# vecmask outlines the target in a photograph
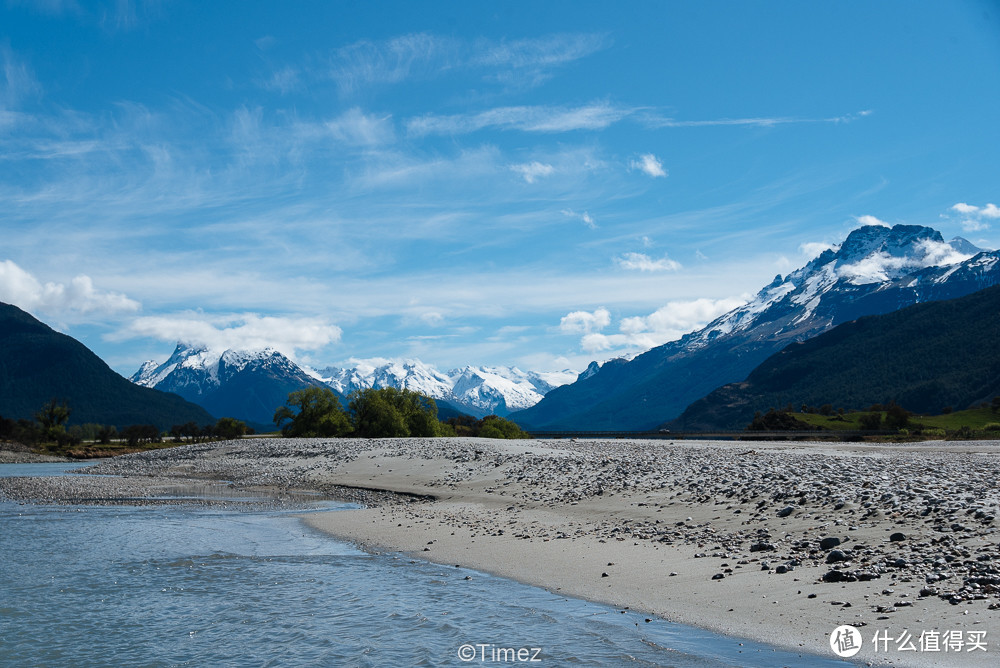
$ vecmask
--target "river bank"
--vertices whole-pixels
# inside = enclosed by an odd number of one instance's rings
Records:
[[[415,439],[357,440],[262,439],[180,447],[115,458],[93,469],[134,481],[148,476],[221,479],[245,488],[308,489],[365,503],[367,509],[306,516],[308,524],[371,549],[407,552],[435,562],[473,568],[563,593],[830,658],[829,635],[839,624],[859,627],[865,644],[855,659],[901,665],[991,665],[1000,641],[1000,553],[996,523],[999,463],[994,442],[869,445],[833,443],[764,443],[632,441],[495,441],[475,439]],[[961,633],[962,652],[908,651],[897,639],[909,633],[915,646],[922,631],[928,640],[936,634]],[[882,633],[883,647],[872,647],[874,633]],[[988,653],[974,646],[984,639]]]

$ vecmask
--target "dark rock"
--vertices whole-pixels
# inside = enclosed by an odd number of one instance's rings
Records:
[[[906,535],[900,532],[896,532],[890,535],[889,540],[893,542],[898,542],[906,539]]]
[[[777,512],[777,517],[786,517],[790,515],[794,512],[795,508],[794,506],[786,506]]]
[[[829,550],[841,544],[841,539],[834,537],[825,537],[820,542],[820,548],[824,550]]]
[[[827,556],[826,563],[834,563],[846,561],[849,559],[846,553],[840,550],[832,550]]]

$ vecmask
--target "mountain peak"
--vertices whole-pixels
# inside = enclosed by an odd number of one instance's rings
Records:
[[[866,225],[851,232],[841,246],[837,254],[842,261],[869,256],[873,253],[885,253],[891,256],[909,256],[921,242],[928,241],[944,244],[941,233],[932,228],[914,225],[896,225],[890,228],[876,225]]]
[[[520,423],[538,428],[587,428],[602,429],[647,428],[679,414],[690,402],[727,383],[741,381],[759,362],[793,342],[806,340],[841,323],[865,316],[891,312],[910,304],[954,298],[1000,283],[1000,251],[985,252],[960,237],[946,243],[939,232],[929,227],[907,225],[885,226],[867,225],[852,231],[839,248],[828,249],[804,266],[764,286],[751,301],[715,319],[704,328],[646,352],[632,362],[607,361],[596,375],[591,367],[575,382],[516,416]]]

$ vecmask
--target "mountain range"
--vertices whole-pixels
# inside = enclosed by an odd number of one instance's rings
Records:
[[[792,344],[765,360],[743,381],[722,386],[691,405],[668,426],[677,431],[740,430],[750,423],[755,413],[791,404],[796,411],[802,404],[815,407],[835,401],[838,408],[865,410],[873,404],[895,403],[918,414],[938,414],[946,407],[965,410],[1000,396],[1000,349],[996,346],[1000,325],[1000,284],[957,299],[913,305],[889,314],[863,317],[840,325],[807,341]]]
[[[0,415],[9,419],[31,419],[44,404],[52,399],[66,403],[70,409],[69,424],[99,423],[120,428],[135,424],[154,424],[160,429],[167,429],[173,425],[193,422],[201,426],[215,423],[215,419],[203,408],[176,395],[135,385],[118,374],[78,340],[57,332],[24,311],[12,305],[0,303]]]
[[[277,350],[213,350],[179,344],[166,362],[146,361],[131,378],[134,383],[176,393],[218,415],[237,417],[259,427],[269,428],[276,408],[284,404],[290,392],[310,386],[329,386],[344,400],[355,390],[390,387],[413,390],[434,398],[439,403],[439,415],[446,417],[464,413],[478,417],[494,414],[503,416],[535,404],[556,385],[569,382],[577,376],[574,372],[540,373],[526,372],[510,367],[464,367],[443,373],[419,360],[357,360],[350,368],[330,367],[320,370],[300,367]]]
[[[505,416],[512,412],[533,406],[555,387],[572,381],[578,375],[571,371],[547,373],[526,372],[514,367],[482,367],[466,366],[442,373],[432,366],[416,360],[376,360],[359,360],[350,368],[331,367],[314,372],[314,376],[345,396],[358,389],[390,387],[418,391],[439,401],[443,401],[468,414],[478,417],[492,414]]]
[[[721,316],[703,328],[630,359],[618,359],[592,366],[574,383],[553,389],[536,405],[510,416],[522,426],[534,429],[650,429],[676,418],[687,406],[725,384],[741,381],[764,360],[792,343],[806,341],[842,323],[868,315],[889,313],[913,304],[960,297],[1000,283],[1000,252],[981,250],[961,237],[947,242],[931,227],[900,225],[890,227],[869,225],[854,230],[838,248],[830,248],[801,268],[783,277],[779,275],[748,303]]]

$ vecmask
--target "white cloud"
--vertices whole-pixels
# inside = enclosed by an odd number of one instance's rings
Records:
[[[657,271],[677,271],[683,267],[680,263],[667,257],[665,254],[663,258],[654,260],[647,255],[641,253],[629,252],[615,259],[616,262],[622,269],[654,272]]]
[[[432,311],[425,311],[418,316],[420,321],[426,325],[437,327],[444,324],[445,320],[444,316],[440,312]]]
[[[298,351],[315,350],[340,340],[342,329],[320,318],[264,316],[252,313],[224,316],[209,315],[190,312],[175,315],[139,317],[120,332],[109,336],[109,340],[122,340],[138,337],[148,337],[171,343],[181,342],[194,346],[202,346],[218,351],[229,349],[256,349],[271,347],[294,359]]]
[[[534,161],[529,163],[511,165],[510,169],[515,172],[519,173],[527,183],[534,183],[537,178],[546,177],[552,174],[554,170],[553,166],[549,164]]]
[[[564,209],[559,212],[565,216],[580,220],[590,229],[597,229],[597,225],[595,219],[586,211],[580,213],[570,209]]]
[[[974,206],[966,203],[958,203],[949,208],[959,213],[966,214],[974,214],[979,212],[979,207]]]
[[[636,316],[623,318],[619,324],[619,333],[607,335],[588,330],[581,339],[581,349],[590,353],[613,350],[641,352],[677,339],[688,333],[703,327],[716,318],[744,304],[747,299],[731,297],[716,300],[708,299],[700,299],[688,301],[673,301],[647,316]]]
[[[668,173],[664,169],[661,162],[652,154],[642,154],[638,160],[630,161],[630,167],[641,171],[654,178],[661,177],[666,177]]]
[[[1000,218],[1000,208],[991,202],[982,207],[960,202],[949,208],[965,217],[961,223],[963,230],[967,232],[976,232],[990,229],[990,224],[983,219],[989,219],[991,220]]]
[[[981,221],[970,219],[966,219],[961,222],[963,231],[968,232],[978,232],[990,229],[990,225]]]
[[[588,334],[595,331],[598,331],[611,324],[610,313],[606,308],[601,307],[593,312],[581,311],[572,312],[561,318],[559,327],[561,332],[569,334],[578,333]]]
[[[806,242],[799,245],[799,249],[804,256],[811,259],[818,256],[827,250],[833,249],[837,246],[826,242]]]
[[[12,304],[32,313],[43,313],[63,318],[73,315],[105,315],[136,312],[141,305],[123,294],[95,289],[91,278],[85,275],[76,276],[68,284],[49,282],[44,284],[10,260],[0,262],[0,301]]]
[[[890,227],[890,225],[874,216],[869,215],[856,216],[856,221],[860,224],[866,226],[873,226]]]

